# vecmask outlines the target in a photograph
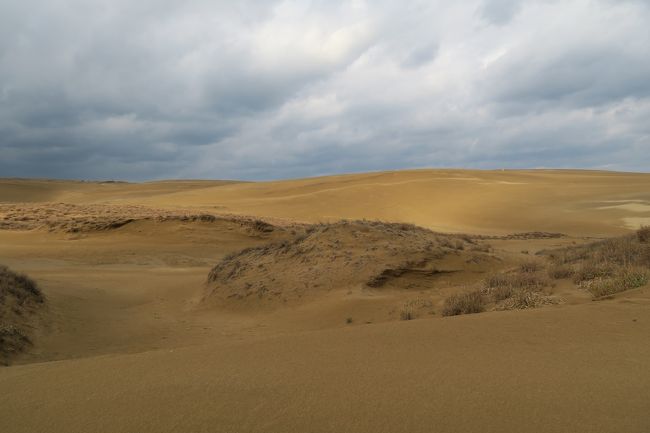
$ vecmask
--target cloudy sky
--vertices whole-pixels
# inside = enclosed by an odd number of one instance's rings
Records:
[[[424,167],[516,168],[521,167],[568,167],[650,171],[650,0],[561,0],[371,1],[69,0],[0,0],[0,176],[106,179],[211,178],[273,179],[347,172]]]

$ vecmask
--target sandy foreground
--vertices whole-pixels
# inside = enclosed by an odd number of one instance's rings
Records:
[[[443,317],[439,311],[446,296],[464,290],[492,271],[509,268],[541,251],[629,233],[642,224],[650,224],[650,174],[573,171],[503,171],[417,170],[258,183],[203,181],[169,181],[134,184],[0,179],[0,263],[32,276],[43,290],[48,303],[42,326],[35,330],[34,344],[8,367],[0,367],[0,432],[650,432],[650,289],[647,285],[598,302],[562,280],[549,291],[553,302],[537,308]],[[411,223],[439,232],[489,236],[476,245],[467,244],[433,262],[440,274],[399,272],[382,287],[370,288],[356,280],[355,268],[333,286],[317,284],[319,296],[280,294],[276,303],[258,302],[256,297],[205,302],[207,274],[223,257],[241,250],[284,241],[307,223],[336,222],[342,218]],[[303,268],[299,257],[283,265],[283,275],[272,276],[260,269],[259,278],[282,282],[318,269],[330,271],[341,245],[354,245],[355,226],[343,228],[339,239],[329,238],[320,248],[331,246],[331,256],[320,251]],[[396,243],[395,251],[364,247],[358,254],[388,263],[408,247]],[[400,320],[400,307],[415,305],[414,320]],[[259,274],[237,273],[245,289]],[[507,236],[525,232],[560,233],[564,236]],[[218,220],[200,219],[206,214],[219,216]],[[489,242],[489,254],[479,249]]]

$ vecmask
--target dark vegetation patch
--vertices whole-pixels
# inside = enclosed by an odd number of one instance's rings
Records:
[[[23,329],[13,325],[8,325],[0,323],[0,365],[8,366],[12,358],[13,358],[25,350],[32,345],[32,341],[28,336]]]
[[[465,314],[470,314],[479,313],[485,311],[486,301],[483,294],[479,291],[471,291],[469,292],[453,295],[447,298],[444,302],[442,314],[444,316],[451,316]]]
[[[41,291],[33,280],[23,274],[15,273],[5,266],[0,265],[0,364],[8,365],[11,359],[31,345],[30,337],[37,314],[43,307],[45,299]]]
[[[44,303],[44,296],[34,281],[25,275],[14,272],[4,265],[0,265],[0,304],[5,305],[11,298],[15,299],[18,305],[24,305],[32,303]]]

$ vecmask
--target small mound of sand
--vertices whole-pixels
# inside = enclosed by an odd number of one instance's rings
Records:
[[[469,255],[483,254],[471,238],[465,236],[440,234],[413,225],[363,221],[344,222],[309,226],[288,240],[259,247],[246,249],[226,257],[211,270],[203,301],[248,301],[255,304],[284,304],[315,297],[333,290],[351,288],[381,288],[389,281],[405,275],[435,275],[438,271],[435,265],[448,255]]]
[[[40,312],[45,304],[45,299],[35,282],[26,276],[14,272],[0,264],[0,365],[7,365],[11,359],[31,345],[31,335]]]

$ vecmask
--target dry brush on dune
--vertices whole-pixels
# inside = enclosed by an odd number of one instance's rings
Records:
[[[39,314],[43,309],[45,302],[45,297],[35,282],[27,276],[14,272],[5,266],[0,265],[0,364],[8,364],[11,359],[31,345],[31,334],[39,318]]]
[[[534,308],[556,302],[557,301],[544,290],[553,285],[546,275],[546,268],[544,263],[536,260],[526,260],[513,269],[491,274],[480,283],[479,287],[467,292],[450,296],[445,301],[443,311],[444,316],[479,313],[487,310],[489,305],[494,310],[505,310]]]
[[[441,272],[435,267],[439,261],[450,255],[467,256],[468,261],[477,256],[490,257],[472,238],[460,235],[445,235],[412,225],[371,221],[342,221],[337,223],[312,225],[296,231],[294,236],[283,241],[243,250],[225,257],[210,271],[204,298],[206,302],[216,301],[250,301],[259,304],[285,304],[321,295],[335,289],[358,287],[380,290],[389,283],[407,274],[430,278]]]
[[[7,230],[42,230],[50,232],[77,233],[88,233],[115,230],[137,221],[149,221],[157,223],[175,222],[182,223],[202,223],[207,224],[223,222],[235,223],[251,234],[274,232],[275,226],[259,218],[239,215],[221,214],[217,215],[200,212],[191,209],[183,210],[169,210],[136,205],[96,204],[42,203],[13,203],[11,204],[0,204],[0,229]]]
[[[642,227],[634,234],[600,241],[581,246],[571,247],[549,252],[548,256],[553,270],[552,274],[560,278],[572,278],[574,283],[579,287],[587,290],[596,298],[608,297],[617,293],[646,285],[650,280],[650,227]]]
[[[453,295],[444,302],[443,316],[477,313],[484,311],[492,304],[494,310],[524,309],[537,307],[559,301],[547,291],[554,285],[555,280],[570,279],[580,289],[586,290],[596,299],[606,298],[618,293],[646,285],[650,280],[650,227],[641,227],[635,234],[549,251],[541,251],[543,258],[526,261],[516,268],[509,271],[492,274],[483,281],[482,287],[464,293]]]
[[[402,289],[415,286],[419,290],[431,289],[436,277],[451,272],[467,272],[472,263],[485,263],[479,273],[491,268],[502,270],[492,272],[469,285],[469,290],[454,293],[442,302],[441,312],[443,316],[477,313],[492,310],[528,309],[561,302],[552,292],[557,280],[571,279],[578,289],[585,289],[597,298],[644,285],[648,282],[650,266],[650,230],[642,227],[636,234],[593,243],[538,253],[540,257],[529,257],[510,267],[479,237],[441,234],[414,225],[363,220],[301,226],[295,226],[284,240],[242,250],[224,257],[209,273],[203,297],[204,303],[274,307],[305,301],[339,289],[361,288],[367,290]],[[440,263],[451,256],[458,257],[459,268],[453,271],[441,270]],[[398,314],[400,319],[409,320],[418,316],[413,307],[404,304]],[[562,237],[558,234],[536,233],[535,238],[552,239]],[[409,284],[415,279],[422,284]]]

